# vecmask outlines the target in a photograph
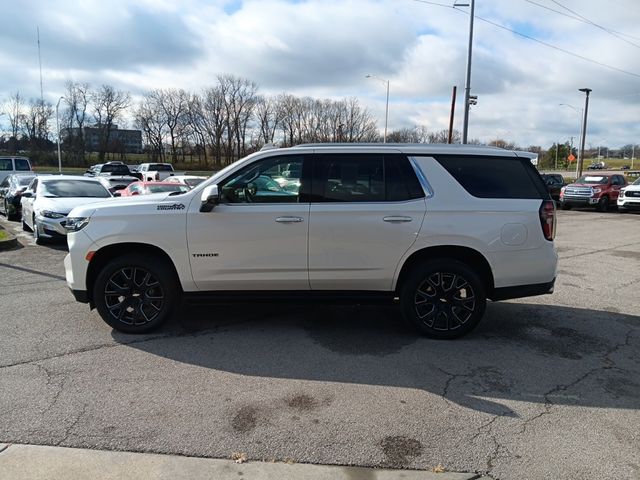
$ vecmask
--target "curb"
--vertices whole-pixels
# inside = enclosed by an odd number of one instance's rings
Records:
[[[0,231],[5,232],[8,237],[9,238],[3,239],[5,240],[0,240],[0,251],[5,250],[7,250],[15,247],[19,244],[18,243],[17,237],[10,232],[5,229],[1,226],[0,227]]]
[[[6,444],[4,450],[0,451],[0,477],[15,480],[78,480],[90,478],[100,478],[106,480],[128,478],[143,478],[147,480],[212,480],[236,480],[240,479],[261,480],[351,480],[355,479],[380,480],[477,480],[481,475],[468,473],[435,473],[426,471],[379,469],[359,467],[329,466],[312,464],[276,463],[257,461],[238,462],[232,460],[143,453],[134,453],[32,445]]]

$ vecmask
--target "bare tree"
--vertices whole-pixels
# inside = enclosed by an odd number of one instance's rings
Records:
[[[259,137],[258,142],[262,141],[263,144],[272,143],[274,140],[275,134],[280,123],[282,115],[277,99],[272,97],[258,97],[255,106],[255,114],[257,118],[259,127]]]
[[[105,156],[109,143],[112,128],[114,124],[131,104],[131,98],[129,92],[120,91],[109,85],[103,85],[98,91],[92,92],[90,97],[93,108],[93,113],[97,128],[100,130],[99,160],[104,161]]]
[[[214,168],[218,168],[222,166],[222,161],[223,139],[227,123],[225,114],[226,110],[223,90],[219,84],[218,86],[206,88],[202,93],[201,116],[202,124],[214,156]]]
[[[48,102],[44,102],[40,99],[30,101],[26,113],[21,116],[21,122],[23,135],[28,141],[30,146],[30,150],[35,151],[45,151],[46,144],[49,139],[49,123],[53,117],[54,113],[53,106]]]
[[[9,147],[11,153],[16,153],[18,138],[23,120],[25,106],[25,102],[19,91],[17,91],[9,97],[5,111],[9,119],[10,129]]]
[[[249,123],[250,122],[257,97],[258,85],[249,80],[231,75],[218,76],[218,81],[223,94],[226,119],[227,149],[229,157],[233,158],[234,156],[241,157],[245,151],[246,135]]]
[[[84,128],[87,120],[90,91],[88,83],[83,83],[68,81],[65,83],[66,91],[64,98],[64,103],[67,107],[63,117],[65,144],[68,153],[75,158],[77,162],[83,163],[84,159],[85,149]]]
[[[154,161],[164,161],[164,146],[165,124],[158,99],[158,91],[155,90],[144,95],[134,114],[134,119],[136,126],[142,130],[147,146],[151,151],[152,157]]]

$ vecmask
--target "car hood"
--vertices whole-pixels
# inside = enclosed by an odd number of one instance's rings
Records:
[[[577,187],[586,188],[593,187],[593,188],[597,187],[602,188],[608,186],[605,184],[601,184],[583,183],[572,183],[565,186],[570,187]]]
[[[106,201],[110,201],[112,197],[102,198],[72,197],[56,198],[39,197],[35,203],[34,208],[37,212],[45,210],[63,214],[67,214],[76,207],[86,205],[94,205],[97,203],[103,203]]]
[[[163,192],[153,194],[132,196],[128,197],[116,197],[104,202],[97,204],[79,206],[72,211],[70,216],[77,217],[86,217],[102,213],[108,214],[112,212],[125,214],[131,213],[139,207],[145,209],[149,207],[157,208],[157,205],[165,203],[183,205],[182,210],[190,203],[191,197],[186,198],[184,195],[170,195],[170,192]]]
[[[640,185],[630,185],[632,184],[621,187],[625,189],[625,191],[640,191]]]

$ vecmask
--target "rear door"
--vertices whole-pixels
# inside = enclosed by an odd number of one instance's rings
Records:
[[[309,276],[311,288],[315,290],[391,290],[393,274],[400,259],[415,241],[425,214],[425,195],[407,158],[399,154],[367,153],[325,153],[315,156],[309,231]]]

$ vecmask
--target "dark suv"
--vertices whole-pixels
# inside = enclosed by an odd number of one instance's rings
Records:
[[[561,189],[565,186],[565,182],[563,176],[560,174],[546,174],[544,173],[540,175],[544,181],[548,191],[553,200],[559,201]]]
[[[92,177],[99,176],[132,176],[138,178],[135,174],[131,172],[128,166],[121,162],[107,162],[107,163],[95,165],[86,170],[84,175]]]

